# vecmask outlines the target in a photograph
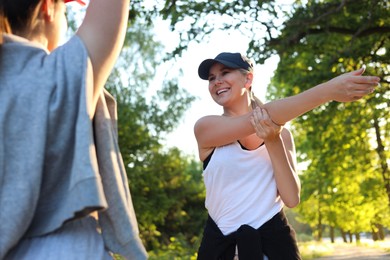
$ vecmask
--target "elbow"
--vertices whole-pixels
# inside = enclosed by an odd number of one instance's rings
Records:
[[[298,195],[296,196],[290,197],[284,200],[283,201],[285,206],[289,208],[294,208],[299,205],[300,201],[300,196]]]

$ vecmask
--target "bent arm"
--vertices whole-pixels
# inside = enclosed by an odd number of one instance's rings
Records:
[[[93,89],[88,91],[92,91],[92,106],[95,107],[99,95],[117,59],[122,48],[127,27],[129,7],[129,0],[91,0],[87,9],[85,17],[76,34],[82,39],[88,51],[91,62],[93,83],[91,85]]]
[[[256,135],[264,141],[272,163],[273,172],[279,195],[286,206],[291,208],[297,206],[300,201],[300,193],[301,185],[296,170],[296,155],[294,142],[291,133],[286,129],[275,125],[271,120],[266,110],[257,108],[256,107],[251,118],[251,122],[256,132]]]
[[[301,187],[299,178],[296,171],[295,147],[291,133],[287,129],[283,129],[280,135],[273,139],[265,140],[265,144],[269,153],[274,171],[274,175],[279,194],[284,203],[287,207],[292,208],[298,205],[300,201],[300,191]]]

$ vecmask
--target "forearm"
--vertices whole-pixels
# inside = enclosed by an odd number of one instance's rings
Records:
[[[92,64],[95,93],[100,93],[101,88],[103,87],[118,57],[124,42],[128,20],[129,6],[129,0],[91,0],[88,6],[85,17],[77,32],[77,34],[83,41],[88,51]]]
[[[272,101],[263,105],[274,122],[281,125],[309,111],[318,106],[327,102],[332,101],[326,91],[326,87],[324,83],[303,92],[294,96],[288,97],[283,99]]]
[[[286,206],[292,208],[299,204],[300,198],[300,182],[298,177],[295,171],[295,168],[290,162],[281,136],[279,136],[272,140],[266,140],[265,143],[270,156],[274,172],[274,175],[279,194]]]
[[[380,78],[375,76],[363,76],[364,68],[340,75],[324,83],[318,85],[297,95],[265,104],[264,107],[268,112],[273,121],[279,124],[283,124],[307,112],[320,105],[333,100],[340,102],[350,102],[355,101],[373,92],[375,87],[379,84]]]

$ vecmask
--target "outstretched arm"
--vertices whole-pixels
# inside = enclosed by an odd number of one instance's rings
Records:
[[[333,100],[341,102],[346,102],[355,101],[372,92],[374,88],[378,85],[380,78],[373,76],[362,76],[364,69],[362,69],[341,75],[301,93],[293,96],[278,100],[272,101],[262,106],[268,113],[274,122],[281,125],[307,112],[320,105]],[[247,114],[235,117],[217,116],[218,115],[204,117],[198,120],[193,128],[198,145],[200,159],[203,161],[212,150],[215,147],[227,144],[254,133],[255,131],[252,126],[250,120],[252,112],[248,112]]]
[[[283,124],[311,110],[320,105],[330,101],[348,102],[355,101],[370,93],[372,93],[374,89],[379,83],[380,78],[375,76],[363,76],[364,68],[358,70],[343,74],[324,83],[320,84],[297,95],[274,101],[268,103],[263,106],[268,112],[275,123],[279,124]]]
[[[117,59],[122,48],[127,27],[129,7],[129,0],[91,0],[87,9],[85,17],[76,34],[82,39],[87,48],[92,65],[93,89],[93,100],[92,105],[94,109],[98,97]]]

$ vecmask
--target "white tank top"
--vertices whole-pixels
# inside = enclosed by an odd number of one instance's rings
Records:
[[[246,224],[258,229],[262,225],[269,220],[282,209],[284,205],[278,194],[271,161],[265,144],[254,150],[244,150],[237,141],[228,145],[215,148],[214,152],[206,168],[203,173],[203,177],[206,189],[206,196],[205,205],[211,218],[212,218],[225,236],[237,230],[241,225]]]

